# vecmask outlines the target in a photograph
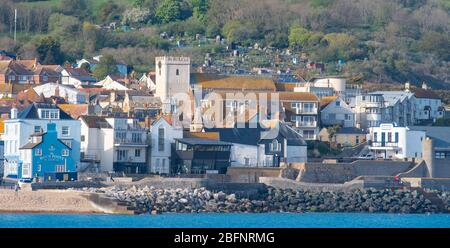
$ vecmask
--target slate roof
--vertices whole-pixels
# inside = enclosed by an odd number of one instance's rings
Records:
[[[275,85],[272,78],[264,77],[246,76],[228,75],[224,75],[201,73],[192,73],[191,76],[191,83],[201,85],[205,89],[226,90],[249,91],[275,91],[276,89]]]
[[[19,113],[18,118],[21,119],[39,119],[38,110],[39,108],[52,109],[60,109],[60,113],[59,115],[60,119],[70,120],[74,119],[68,114],[59,108],[56,104],[44,103],[34,103],[32,104],[31,104],[21,112]]]
[[[101,116],[80,116],[81,120],[84,121],[89,128],[112,128],[112,126],[106,121],[105,117]]]
[[[180,142],[191,145],[203,145],[212,146],[216,145],[227,146],[231,146],[232,144],[232,143],[215,140],[210,139],[192,138],[182,138],[180,139],[175,139],[178,140]]]
[[[338,134],[367,134],[367,133],[364,129],[360,129],[355,127],[341,127],[343,128],[339,128],[337,131]]]
[[[450,149],[450,127],[430,126],[409,126],[410,130],[423,131],[425,131],[427,136],[433,139],[435,148],[443,148]]]
[[[418,88],[414,90],[414,94],[416,98],[434,99],[440,99],[440,98],[434,91],[430,90],[426,90],[421,88]]]

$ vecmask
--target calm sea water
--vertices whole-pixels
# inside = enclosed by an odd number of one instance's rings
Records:
[[[328,227],[352,227],[356,228],[373,227],[399,227],[404,228],[435,227],[439,228],[450,227],[450,214],[416,214],[371,214],[349,213],[308,213],[300,214],[278,213],[250,214],[242,214],[165,214],[153,216],[154,215],[114,215],[92,214],[78,215],[80,214],[0,214],[0,227],[12,227],[16,228],[27,227],[47,227],[54,228],[67,227],[80,228],[84,227],[101,228],[130,227],[128,228],[179,228],[211,228],[215,227],[228,228],[245,228],[270,227],[274,228],[289,227],[309,228]]]

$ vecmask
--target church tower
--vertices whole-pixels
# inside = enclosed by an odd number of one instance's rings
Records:
[[[190,90],[190,57],[172,57],[164,56],[155,58],[156,88],[155,96],[160,98],[163,105],[162,111],[166,113],[171,112],[171,107],[175,100],[174,95],[178,93],[188,93]]]

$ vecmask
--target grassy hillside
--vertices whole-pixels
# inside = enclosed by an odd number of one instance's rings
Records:
[[[272,53],[250,51],[245,61],[231,59],[225,45],[198,41],[194,39],[197,33],[211,39],[219,35],[226,39],[228,44],[235,44],[242,49],[257,44],[262,47],[270,47],[277,51],[289,50],[295,55],[310,61],[325,63],[329,74],[342,74],[374,83],[402,83],[409,81],[418,86],[423,80],[438,88],[450,88],[450,0],[444,0],[225,0],[61,0],[33,1],[3,0],[0,9],[0,48],[14,51],[24,58],[37,56],[44,61],[73,61],[78,58],[105,52],[130,64],[140,72],[152,67],[154,56],[160,54],[183,54],[193,57],[194,62],[203,63],[205,54],[209,53],[217,63],[232,64],[239,66],[274,66],[284,69],[289,66],[302,75],[304,64],[294,65],[285,62],[279,52]],[[19,9],[18,31],[20,35],[18,44],[14,44],[11,39],[13,23],[12,14],[15,8]],[[112,22],[117,23],[117,29],[112,30],[104,28]],[[183,48],[178,48],[176,43],[181,40],[186,44]],[[166,34],[173,39],[161,39],[160,33]]]

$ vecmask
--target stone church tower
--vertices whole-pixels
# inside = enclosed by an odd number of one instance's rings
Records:
[[[162,111],[165,113],[171,112],[172,106],[175,100],[174,95],[178,93],[188,93],[190,90],[190,57],[170,57],[164,56],[162,57],[155,57],[156,89],[155,96],[160,98],[163,105]]]

